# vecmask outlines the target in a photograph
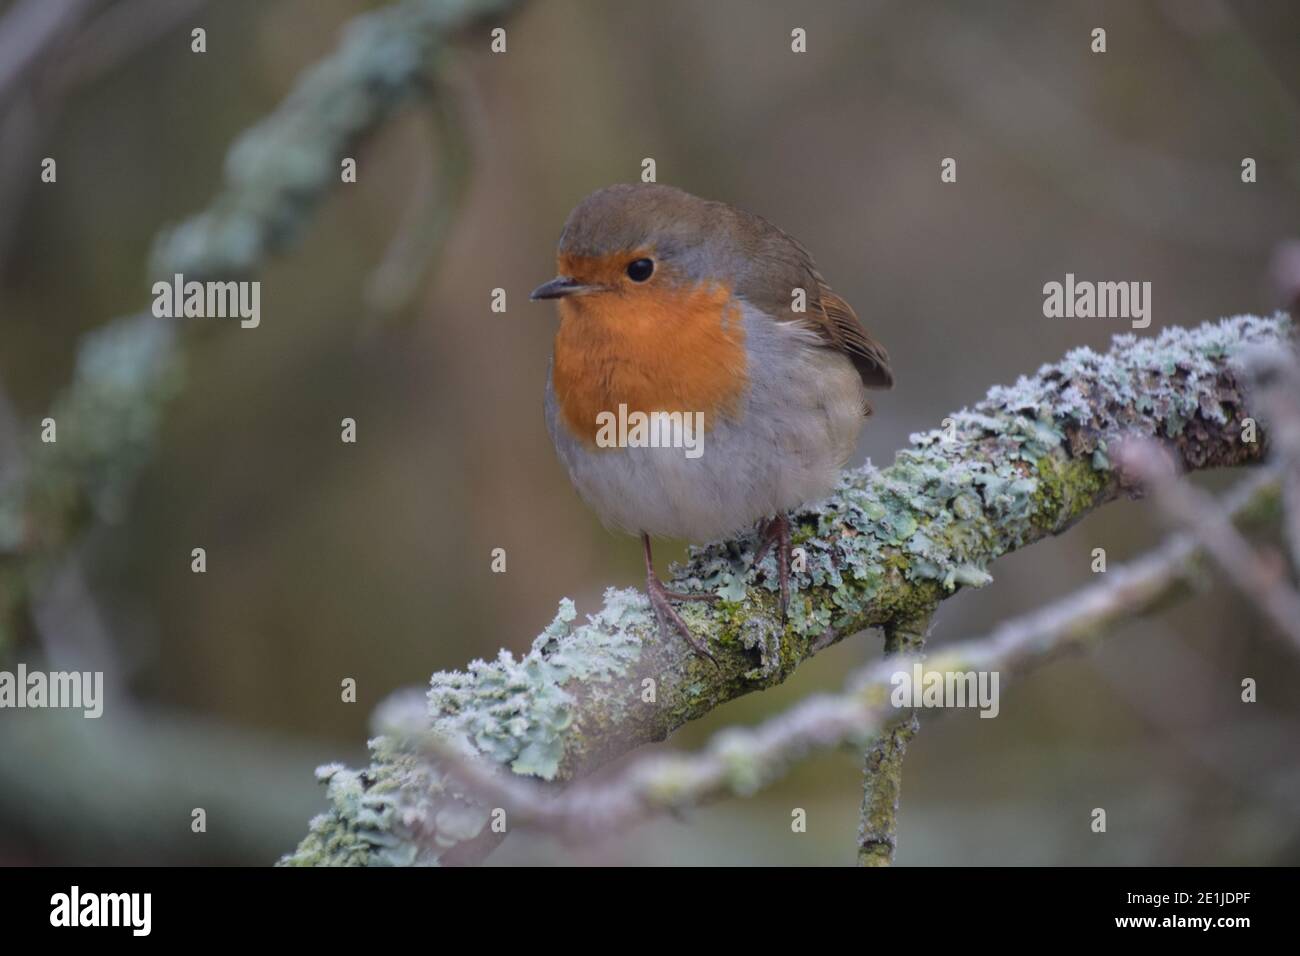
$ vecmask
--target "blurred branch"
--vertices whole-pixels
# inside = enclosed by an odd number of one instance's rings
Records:
[[[1157,338],[1119,337],[1105,356],[1083,348],[1009,387],[995,387],[982,402],[951,417],[946,428],[918,435],[887,470],[866,467],[846,473],[832,497],[795,515],[795,544],[804,549],[807,567],[796,575],[788,625],[782,630],[769,557],[761,575],[752,565],[754,536],[697,550],[673,575],[674,589],[717,591],[723,601],[682,611],[695,633],[710,640],[720,666],[698,658],[682,641],[659,641],[653,614],[640,591],[609,589],[602,608],[579,626],[570,600],[520,661],[504,650],[495,661],[433,676],[427,702],[413,706],[407,697],[380,710],[368,768],[359,771],[332,764],[317,773],[328,786],[330,810],[316,818],[288,865],[481,861],[503,836],[492,827],[492,809],[471,798],[417,740],[429,739],[543,781],[572,781],[743,694],[782,682],[810,655],[862,629],[913,620],[961,587],[987,584],[992,560],[1064,529],[1126,490],[1106,454],[1125,435],[1160,437],[1189,469],[1245,465],[1263,457],[1263,441],[1242,441],[1247,402],[1238,355],[1252,344],[1290,352],[1292,327],[1287,316],[1241,316],[1191,329],[1169,328]],[[1056,649],[1041,627],[1026,634],[1001,632],[975,646],[973,659],[1013,668]],[[862,727],[860,707],[837,701],[824,716],[837,726]],[[1149,586],[1154,572],[1139,568],[1132,588]]]
[[[109,697],[119,697],[121,672],[115,665],[115,657],[107,631],[82,573],[80,555],[72,549],[59,566],[48,575],[47,586],[33,594],[33,623],[43,645],[46,658],[55,669],[86,669],[104,672]],[[23,479],[25,464],[18,417],[0,380],[0,490]]]
[[[276,111],[241,135],[227,154],[224,187],[204,211],[158,235],[153,254],[150,277],[184,274],[187,280],[234,279],[252,276],[267,258],[290,247],[340,177],[340,161],[413,95],[426,90],[440,65],[440,55],[451,36],[483,16],[507,12],[514,0],[406,0],[354,19],[337,51],[306,72]],[[32,590],[92,518],[111,518],[121,507],[132,479],[151,455],[165,404],[182,388],[183,372],[176,322],[141,314],[118,319],[87,335],[81,343],[74,379],[48,413],[59,423],[57,443],[31,442],[25,478],[0,490],[0,649],[6,645],[17,611],[26,605]]]
[[[1250,355],[1249,369],[1270,434],[1275,454],[1283,470],[1283,497],[1285,508],[1285,532],[1293,569],[1300,577],[1300,366],[1285,352],[1262,351]],[[1295,303],[1300,306],[1300,295],[1295,295]]]
[[[886,865],[892,861],[899,780],[896,770],[907,742],[893,742],[901,730],[915,726],[915,714],[891,704],[891,676],[919,661],[930,617],[923,614],[893,632],[894,654],[851,675],[842,694],[814,696],[755,728],[720,732],[696,755],[656,755],[636,761],[611,780],[595,784],[576,784],[561,793],[450,748],[448,740],[412,734],[407,745],[424,748],[444,762],[450,777],[479,799],[505,809],[511,825],[538,828],[567,838],[597,839],[623,830],[653,814],[691,807],[725,794],[746,796],[780,776],[810,753],[849,744],[858,745],[880,733],[870,753],[884,756],[878,765],[868,761],[868,785],[859,844],[859,865]],[[989,635],[945,647],[923,664],[923,672],[997,671],[1002,679],[1022,675],[1070,650],[1094,643],[1123,621],[1167,606],[1172,600],[1192,592],[1201,545],[1193,536],[1183,535],[1127,565],[1113,569],[1073,595],[1023,617],[1002,624]],[[1224,510],[1238,520],[1254,522],[1275,514],[1278,494],[1276,473],[1250,477],[1229,495]]]
[[[1120,450],[1119,463],[1149,488],[1159,509],[1174,522],[1190,530],[1223,574],[1272,625],[1277,632],[1291,641],[1295,650],[1300,651],[1300,595],[1287,583],[1283,566],[1260,555],[1233,526],[1230,515],[1208,493],[1176,479],[1176,466],[1157,445],[1145,439],[1134,439]]]

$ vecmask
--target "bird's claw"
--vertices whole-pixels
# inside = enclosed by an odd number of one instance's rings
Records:
[[[669,630],[674,630],[684,638],[696,654],[709,659],[715,666],[721,668],[717,658],[711,653],[706,644],[696,637],[672,604],[673,600],[715,602],[718,596],[711,594],[683,594],[667,590],[661,581],[654,574],[647,576],[647,594],[656,616],[661,637],[667,640]]]
[[[782,625],[786,625],[790,591],[791,528],[788,515],[783,513],[765,520],[759,528],[760,543],[754,557],[753,565],[757,567],[775,543],[777,547],[776,555],[779,589],[779,601]]]

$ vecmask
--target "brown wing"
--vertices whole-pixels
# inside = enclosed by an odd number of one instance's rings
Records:
[[[869,388],[890,388],[894,384],[887,349],[868,334],[847,302],[831,290],[817,270],[807,250],[796,240],[762,217],[724,206],[739,224],[733,236],[745,259],[736,269],[742,274],[738,291],[769,314],[782,320],[799,322],[814,329],[827,346],[843,353],[852,361],[864,385]],[[791,293],[796,287],[807,291],[806,312],[792,312]]]
[[[820,287],[817,305],[822,315],[811,316],[816,320],[817,330],[832,346],[849,356],[866,387],[888,389],[895,384],[886,349],[866,332],[851,307],[818,278]]]

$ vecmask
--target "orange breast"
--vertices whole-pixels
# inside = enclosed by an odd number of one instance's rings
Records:
[[[700,286],[678,289],[662,286],[565,298],[559,304],[561,319],[555,342],[553,384],[559,409],[571,432],[595,447],[600,412],[618,413],[619,404],[626,404],[628,412],[703,412],[705,430],[711,429],[718,416],[737,413],[749,382],[741,310],[725,286]]]

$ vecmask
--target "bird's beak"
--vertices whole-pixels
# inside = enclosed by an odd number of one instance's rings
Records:
[[[577,280],[567,276],[559,276],[537,287],[530,295],[530,300],[558,299],[571,295],[583,294],[599,290],[599,286],[583,284]]]

